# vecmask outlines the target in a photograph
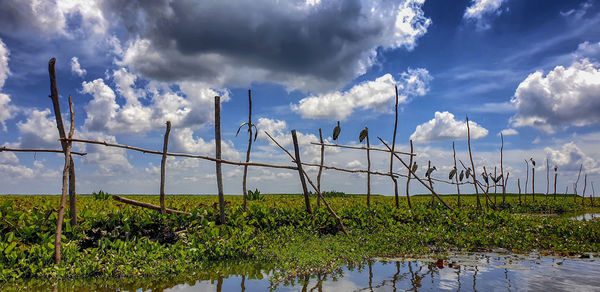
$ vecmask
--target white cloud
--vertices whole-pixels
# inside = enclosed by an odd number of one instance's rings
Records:
[[[562,66],[557,66],[545,76],[541,71],[530,74],[524,81],[520,83],[511,102],[516,106],[517,112],[511,119],[512,126],[516,127],[531,126],[548,133],[553,133],[558,128],[567,128],[571,126],[586,126],[600,123],[600,69],[597,64],[591,63],[586,58],[566,68]]]
[[[580,164],[583,164],[583,168],[586,173],[592,173],[596,174],[600,173],[599,161],[587,155],[573,142],[565,143],[560,149],[554,149],[547,146],[544,150],[549,157],[551,161],[557,165],[562,169],[566,169],[574,171],[579,168]]]
[[[202,154],[214,157],[215,155],[215,140],[205,141],[202,137],[194,138],[193,135],[193,131],[189,128],[185,128],[173,131],[170,138],[172,147],[169,148],[176,152],[180,152],[196,154]],[[221,146],[224,159],[230,159],[237,160],[240,158],[240,154],[235,148],[233,142],[229,141],[222,141]]]
[[[355,160],[348,162],[346,165],[346,167],[351,168],[358,168],[363,167],[363,165],[360,161],[356,160]]]
[[[381,112],[387,111],[395,99],[394,86],[398,83],[390,74],[386,74],[372,81],[366,81],[356,85],[344,92],[338,91],[322,95],[306,97],[300,100],[298,104],[293,104],[291,108],[305,118],[323,118],[344,119],[351,115],[355,109],[360,109],[365,110],[370,109]],[[401,79],[398,85],[401,96],[399,96],[399,104],[407,103],[410,96],[422,96],[427,93],[429,83],[432,79],[427,70],[422,68],[410,69],[401,74]]]
[[[81,68],[78,57],[72,57],[71,60],[71,71],[78,76],[81,77],[85,76],[87,72],[85,69]]]
[[[500,102],[498,103],[485,103],[481,105],[476,105],[470,110],[474,112],[493,113],[511,113],[516,111],[516,109],[515,105],[510,102]]]
[[[0,124],[2,125],[3,131],[7,131],[6,125],[6,121],[14,117],[17,108],[10,104],[11,100],[7,94],[3,94],[1,91],[10,72],[8,65],[9,55],[10,53],[8,49],[0,38]]]
[[[455,120],[453,114],[449,112],[438,112],[436,111],[434,119],[427,122],[416,127],[415,132],[411,135],[411,139],[415,142],[427,142],[457,139],[467,139],[467,129],[466,122]],[[482,127],[473,121],[469,121],[469,125],[471,132],[471,139],[477,139],[485,137],[488,133],[488,130]]]
[[[287,123],[282,120],[276,120],[262,117],[258,119],[257,127],[259,131],[258,138],[265,141],[269,142],[270,145],[275,145],[271,140],[264,132],[268,132],[274,139],[284,147],[293,145],[291,130],[287,130]],[[319,142],[319,138],[313,134],[305,134],[297,131],[297,137],[299,146],[310,146],[312,142]]]
[[[60,149],[60,144],[55,119],[49,108],[42,111],[35,109],[28,112],[28,117],[25,122],[20,121],[16,124],[20,132],[19,143],[20,147],[33,148],[39,148]],[[67,127],[68,123],[64,125]]]
[[[112,133],[144,133],[150,130],[163,128],[166,121],[170,120],[174,128],[193,127],[198,127],[213,120],[214,96],[218,95],[222,96],[222,102],[229,100],[229,95],[227,91],[218,92],[207,87],[203,84],[192,82],[182,82],[178,84],[182,92],[175,92],[166,84],[158,82],[151,82],[143,88],[135,88],[135,83],[138,77],[122,68],[113,72],[113,77],[118,95],[101,78],[91,81],[82,83],[82,92],[92,95],[93,99],[85,106],[87,115],[84,126],[85,130]],[[150,105],[144,105],[140,100],[150,95]],[[125,103],[121,106],[117,101],[118,96],[125,99]]]
[[[508,129],[504,129],[499,133],[498,134],[499,137],[501,132],[503,136],[516,135],[518,134],[518,131],[514,129],[510,128]]]
[[[0,164],[13,165],[15,165],[19,163],[19,159],[18,158],[14,153],[10,152],[0,152]]]
[[[467,20],[474,21],[480,29],[486,29],[490,27],[488,22],[487,17],[501,14],[502,12],[501,6],[507,0],[471,0],[471,6],[467,7],[462,17]]]
[[[600,61],[600,42],[593,43],[591,43],[587,41],[586,42],[580,43],[578,46],[577,50],[573,53],[573,57],[577,59],[587,58],[591,60]]]
[[[77,143],[73,146],[88,154],[81,158],[85,164],[92,166],[97,167],[99,174],[105,177],[110,176],[114,176],[131,175],[130,171],[134,168],[130,163],[126,155],[126,149],[93,144],[82,143],[78,144]],[[107,143],[118,143],[115,136],[97,132],[83,132],[76,136],[87,139],[109,142]]]

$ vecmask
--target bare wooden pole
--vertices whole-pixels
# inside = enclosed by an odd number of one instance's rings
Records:
[[[222,169],[221,162],[217,161],[216,164],[216,171],[218,194],[220,213],[220,224],[226,224],[225,209],[224,194],[223,190]],[[222,155],[221,150],[221,139],[220,116],[220,96],[215,96],[215,144],[216,158],[220,160]]]
[[[441,203],[446,207],[451,210],[453,210],[453,208],[449,205],[432,189],[420,178],[416,175],[408,165],[396,154],[392,152],[397,159],[407,168],[413,177],[418,181],[426,188],[434,194]],[[384,140],[379,137],[378,138],[390,151],[392,150]]]
[[[76,195],[76,185],[75,166],[72,157],[70,158],[69,179],[69,210],[70,222],[71,226],[76,226],[78,225],[77,218]]]
[[[306,209],[309,214],[313,214],[312,211],[309,197],[308,190],[305,179],[304,172],[302,168],[302,163],[301,163],[299,147],[298,143],[296,130],[292,130],[291,132],[292,136],[295,153],[295,157],[294,159],[297,164],[299,175],[300,180],[302,187],[305,200],[305,203]]]
[[[358,146],[350,146],[344,145],[328,144],[322,143],[310,142],[310,144],[315,145],[322,145],[326,147],[333,147],[350,149],[363,150],[367,150],[367,148]],[[391,151],[389,151],[385,149],[375,148],[369,147],[368,150],[373,151],[377,151],[389,153]],[[409,155],[413,156],[417,156],[418,155],[414,153],[410,153],[399,151],[395,151],[396,154]]]
[[[249,107],[248,124],[249,141],[246,156],[246,162],[250,162],[250,156],[253,138],[252,127],[253,127],[252,120],[252,103],[251,90],[248,90]],[[244,165],[243,182],[243,209],[246,210],[247,204],[247,179],[248,165]]]
[[[592,191],[591,200],[591,206],[594,207],[595,191],[593,182],[591,182]]]
[[[251,162],[246,163],[244,162],[237,162],[220,159],[215,158],[203,155],[188,154],[178,153],[167,153],[167,156],[193,158],[207,160],[226,164],[242,166],[246,165],[251,166],[267,167],[272,168],[285,169],[296,170],[298,169],[294,166],[278,165],[274,164]],[[110,143],[103,141],[98,141],[82,139],[70,138],[72,139],[60,139],[63,140],[84,143],[102,145],[109,147],[113,147],[137,151],[148,154],[162,155],[164,152],[160,151],[151,150],[125,145]]]
[[[412,210],[412,206],[410,198],[409,189],[410,182],[411,178],[411,174],[409,170],[407,173],[406,188],[406,194],[409,210]],[[412,168],[413,166],[413,155],[410,155],[409,158],[409,167]],[[414,150],[413,145],[413,141],[411,140],[409,140],[410,146],[410,153],[412,154]]]
[[[580,167],[576,181],[573,186],[574,192],[574,202],[576,201],[576,197],[578,196],[577,186],[578,188],[578,182],[580,178],[581,173],[583,164],[581,164]]]
[[[321,199],[326,207],[330,213],[335,218],[338,225],[338,228],[344,232],[344,234],[349,235],[349,234],[346,230],[341,219],[336,213],[330,205],[325,199],[322,195],[320,191],[312,181],[306,172],[302,169],[303,172],[305,176],[309,183],[315,191],[320,199]],[[273,138],[269,133],[265,131],[265,134],[281,149],[293,160],[294,160],[294,156],[286,149]]]
[[[431,178],[432,171],[427,176],[430,188],[433,190],[433,184]],[[435,198],[432,192],[431,199],[431,208],[433,208],[434,204],[434,200]],[[427,171],[428,173],[431,168],[431,162],[432,161],[428,160],[428,169]]]
[[[535,165],[532,165],[532,200],[535,201]]]
[[[455,173],[454,177],[456,182],[457,192],[458,197],[457,200],[457,205],[460,210],[461,205],[460,196],[460,190],[458,178],[458,174],[456,160],[455,144],[453,140],[452,146],[453,150],[454,169],[455,169],[457,173]],[[412,139],[411,141],[411,152],[412,150]]]
[[[501,147],[500,152],[501,156],[500,161],[501,172],[502,180],[502,187],[503,203],[507,202],[506,201],[506,178],[504,177],[503,166],[503,135],[504,134],[500,133],[501,139]]]
[[[470,133],[469,120],[467,115],[466,120],[467,127],[468,133],[468,146],[469,156],[471,164],[472,172],[473,183],[475,188],[476,196],[477,208],[480,209],[481,205],[479,197],[479,192],[477,188],[476,175],[476,171],[473,160],[472,155],[470,140]]]
[[[486,197],[486,209],[489,209],[489,202],[491,202],[491,199],[489,197],[489,187],[490,189],[489,180],[487,184],[486,182],[486,188],[484,192]],[[487,171],[485,166],[483,166],[483,170],[486,174],[487,176]],[[495,205],[495,200],[494,203]]]
[[[520,180],[518,177],[518,189],[519,199],[519,203],[521,203],[521,191]]]
[[[165,213],[166,211],[165,200],[165,175],[167,158],[168,148],[168,144],[169,136],[171,128],[171,122],[167,120],[166,125],[166,131],[164,136],[163,153],[161,161],[161,171],[160,194],[160,201],[161,213]]]
[[[554,172],[554,199],[556,200],[557,184],[557,167],[555,167]]]
[[[162,212],[162,208],[159,206],[126,198],[119,196],[114,195],[110,197],[115,200],[123,203],[132,205]],[[166,213],[172,213],[176,214],[189,215],[191,216],[191,213],[186,212],[167,208],[165,208],[164,211]]]
[[[584,198],[585,200],[585,194],[587,186],[587,174],[585,174],[584,177],[584,186],[582,196],[582,204],[583,206],[585,202]]]
[[[397,179],[392,175],[393,173],[393,166],[395,142],[397,130],[398,114],[398,89],[396,84],[395,86],[395,119],[393,135],[392,142],[392,146],[390,150],[390,168],[389,173],[394,185],[394,189],[395,201],[396,208],[399,208],[399,201],[398,194]]]
[[[370,174],[371,169],[370,150],[369,151],[370,145],[369,136],[368,132],[368,128],[366,126],[365,128],[367,131],[366,141],[367,145],[366,153],[367,155],[367,202],[367,206],[370,207],[371,187],[370,177],[371,173]]]
[[[495,180],[497,176],[497,168],[495,165],[494,170],[494,204],[496,204],[497,203],[496,198],[497,190],[497,186]]]
[[[325,147],[323,143],[322,130],[323,129],[319,128],[319,136],[321,144],[320,151],[320,162],[319,169],[317,177],[317,187],[320,193],[321,189],[321,177],[323,168],[324,160],[324,149]],[[318,196],[317,201],[317,206],[320,207],[320,199]]]
[[[63,150],[45,149],[30,149],[16,148],[0,147],[0,152],[36,152],[57,153],[64,153],[64,151]],[[71,154],[73,155],[77,155],[84,156],[88,154],[83,152],[78,152],[72,151]]]
[[[65,152],[64,151],[65,161],[63,171],[62,188],[62,192],[59,210],[58,211],[57,225],[55,235],[55,264],[60,263],[61,259],[61,245],[62,227],[64,219],[65,207],[67,199],[68,191],[68,178],[70,166],[71,159],[71,144],[69,141],[66,145]],[[74,130],[74,118],[73,111],[72,102],[71,98],[69,98],[71,117],[71,124],[69,133],[69,137],[72,137]]]

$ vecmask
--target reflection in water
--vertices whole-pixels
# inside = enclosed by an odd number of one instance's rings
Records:
[[[272,286],[267,277],[275,272],[269,267],[238,263],[214,267],[205,271],[200,271],[192,277],[188,276],[184,279],[174,279],[170,281],[163,279],[130,280],[126,279],[110,282],[96,280],[63,282],[56,284],[30,282],[15,286],[0,286],[0,290],[111,291],[303,291],[436,291],[494,291],[549,290],[596,291],[600,285],[600,262],[592,259],[582,260],[535,256],[490,254],[476,254],[472,255],[453,255],[446,261],[398,259],[367,261],[364,265],[350,266],[330,274],[322,274],[298,278]],[[471,281],[473,285],[462,285]]]
[[[600,213],[587,213],[583,214],[571,217],[571,219],[582,221],[598,219],[600,219]]]

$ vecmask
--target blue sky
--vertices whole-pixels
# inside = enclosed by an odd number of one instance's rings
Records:
[[[63,113],[68,108],[67,97],[72,94],[75,105],[76,137],[108,141],[160,150],[166,120],[173,122],[170,144],[171,151],[214,155],[213,95],[221,95],[225,158],[238,161],[244,160],[248,137],[234,137],[239,124],[247,120],[247,89],[253,89],[253,119],[260,131],[267,131],[291,148],[290,129],[299,130],[303,161],[318,162],[318,148],[309,143],[318,140],[318,128],[322,128],[328,142],[337,120],[342,122],[339,144],[358,145],[358,132],[368,125],[373,147],[382,147],[376,136],[391,142],[393,127],[394,84],[399,85],[400,107],[397,147],[407,151],[409,139],[414,139],[418,165],[425,166],[429,160],[438,168],[433,177],[444,178],[452,167],[452,142],[456,142],[457,158],[467,163],[465,115],[472,121],[472,144],[477,173],[499,167],[500,131],[504,131],[504,169],[510,173],[508,191],[516,191],[517,177],[524,186],[525,159],[534,158],[537,162],[536,190],[546,191],[545,160],[559,168],[558,192],[571,188],[581,164],[589,182],[600,178],[600,42],[600,1],[533,1],[499,0],[438,1],[410,0],[400,1],[231,1],[227,2],[109,1],[10,1],[0,7],[0,145],[25,148],[59,148],[49,94],[47,63],[51,57],[57,57],[57,75]],[[75,149],[90,153],[85,157],[76,159],[79,192],[87,193],[101,189],[115,193],[158,193],[160,157],[97,146],[74,144]],[[0,193],[59,193],[62,158],[56,154],[17,154],[0,152]],[[168,159],[167,193],[215,193],[214,163],[190,159]],[[250,168],[248,186],[267,192],[300,192],[296,172]],[[325,171],[322,189],[365,193],[365,176]],[[358,169],[367,167],[363,151],[326,149],[325,164]],[[287,164],[292,162],[261,133],[253,149],[251,160]],[[241,194],[241,168],[225,166],[225,194]],[[373,178],[373,189],[376,193],[393,194],[392,182],[386,177]],[[373,168],[388,171],[389,156],[373,154]],[[440,183],[434,185],[439,192],[452,192],[454,187]],[[414,182],[411,189],[417,193],[426,191]],[[397,161],[395,171],[405,173]],[[308,175],[316,176],[316,170],[311,168]]]

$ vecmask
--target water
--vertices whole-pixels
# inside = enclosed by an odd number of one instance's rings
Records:
[[[600,213],[584,213],[586,214],[582,214],[575,216],[571,217],[571,219],[578,220],[589,220],[600,219]]]
[[[600,262],[595,259],[570,259],[532,255],[488,254],[451,255],[447,261],[442,262],[424,259],[377,259],[358,266],[344,268],[330,274],[299,278],[286,282],[272,285],[267,277],[272,274],[271,270],[250,265],[224,268],[221,272],[214,270],[202,272],[195,278],[175,280],[156,279],[146,280],[123,279],[119,281],[105,282],[100,280],[92,281],[63,282],[52,285],[45,283],[31,283],[1,288],[5,290],[105,291],[299,291],[439,291],[580,291],[600,291]]]

